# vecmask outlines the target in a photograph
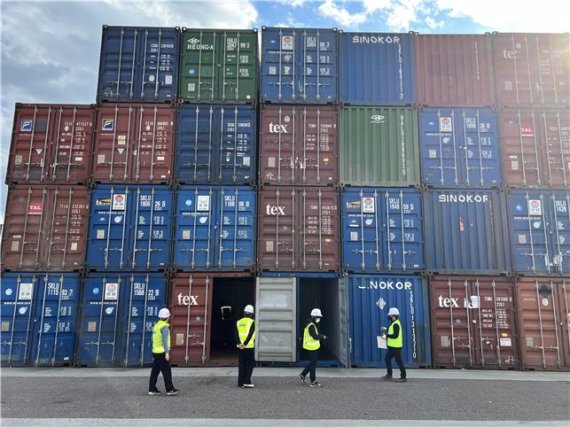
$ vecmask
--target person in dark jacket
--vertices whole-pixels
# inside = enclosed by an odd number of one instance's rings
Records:
[[[387,370],[387,374],[381,379],[388,380],[392,380],[392,368],[391,361],[394,357],[400,370],[400,379],[396,380],[396,382],[407,382],[406,376],[406,372],[402,358],[401,353],[403,346],[403,333],[401,323],[399,319],[399,310],[394,307],[389,309],[388,316],[391,322],[387,330],[386,336],[387,344],[387,353],[385,357],[385,361]],[[382,330],[386,330],[385,326]]]
[[[238,387],[247,388],[255,388],[251,381],[251,377],[254,367],[255,362],[254,358],[255,338],[255,323],[253,319],[254,309],[252,305],[247,305],[244,309],[244,317],[236,322],[235,336],[239,353],[238,383]]]
[[[300,380],[304,383],[306,383],[306,375],[310,372],[310,382],[308,385],[311,387],[321,387],[321,384],[316,381],[316,368],[318,357],[318,350],[321,346],[321,342],[327,338],[325,335],[319,334],[317,326],[323,316],[320,309],[314,308],[311,312],[309,321],[304,330],[303,341],[303,348],[306,352],[309,358],[309,363],[299,376]]]

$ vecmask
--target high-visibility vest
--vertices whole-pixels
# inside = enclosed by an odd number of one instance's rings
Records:
[[[403,344],[402,327],[399,319],[398,319],[393,322],[390,325],[388,329],[388,335],[392,335],[394,331],[394,326],[396,323],[399,327],[399,333],[397,337],[396,338],[392,338],[388,337],[387,340],[387,345],[388,347],[397,348],[402,348]]]
[[[314,351],[319,349],[320,347],[320,341],[313,338],[310,333],[309,330],[312,324],[315,328],[317,335],[318,333],[317,325],[311,322],[305,327],[304,332],[303,343],[303,347],[305,350]]]
[[[160,318],[153,328],[152,343],[152,353],[166,353],[167,349],[163,348],[162,337],[162,328],[168,328],[170,324]],[[169,349],[170,347],[170,334],[168,334],[167,343]]]
[[[240,343],[242,344],[246,341],[253,323],[255,323],[253,319],[248,317],[244,317],[236,322]],[[254,348],[255,336],[255,331],[250,340],[244,348]]]

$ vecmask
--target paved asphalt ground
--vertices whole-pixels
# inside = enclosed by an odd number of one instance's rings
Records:
[[[1,426],[45,426],[140,425],[159,426],[187,425],[278,426],[305,425],[311,420],[311,426],[381,425],[428,426],[460,425],[464,426],[523,425],[570,426],[570,373],[560,373],[442,370],[409,370],[409,383],[402,384],[379,381],[384,370],[362,369],[319,368],[317,372],[322,389],[312,389],[304,385],[296,378],[299,368],[257,368],[254,372],[255,389],[241,389],[236,386],[236,368],[173,369],[175,384],[183,393],[173,397],[147,395],[149,369],[61,369],[5,368],[1,372]],[[155,419],[151,423],[140,419]],[[164,389],[161,377],[158,384]]]

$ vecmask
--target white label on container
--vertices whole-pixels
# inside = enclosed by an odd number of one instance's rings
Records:
[[[191,234],[190,230],[183,230],[182,233],[182,239],[185,240],[189,240],[191,238]]]
[[[119,286],[118,283],[106,283],[105,285],[104,298],[106,301],[113,300],[111,301],[116,301],[118,298],[118,290]]]
[[[541,200],[529,200],[528,203],[528,211],[529,215],[534,216],[541,216],[542,214],[542,209]]]
[[[176,344],[174,345],[180,346],[184,345],[184,342],[185,334],[183,334],[177,333],[179,334],[175,334],[175,340]]]
[[[98,229],[96,233],[96,239],[105,239],[105,230],[103,229]]]
[[[548,297],[547,299],[546,297],[542,299],[542,305],[546,307],[550,304],[549,303]]]
[[[428,154],[428,158],[433,159],[437,158],[437,150],[435,149],[429,149]]]
[[[197,198],[197,211],[209,211],[210,207],[210,196],[206,195],[198,195]]]
[[[294,37],[289,35],[286,35],[281,37],[281,50],[293,50],[294,44]]]
[[[124,211],[126,208],[126,196],[123,194],[113,194],[112,210],[120,210]]]
[[[126,135],[118,135],[117,140],[117,145],[121,145],[122,146],[126,145]]]
[[[452,132],[452,118],[450,117],[440,117],[439,122],[439,128],[440,132]]]
[[[517,160],[511,160],[511,170],[516,171],[518,171],[520,166],[519,165],[519,161]]]
[[[18,300],[23,301],[30,301],[32,300],[33,290],[33,283],[21,283],[20,286],[19,291]]]
[[[98,164],[102,164],[105,163],[105,154],[98,154],[97,158],[97,162]]]
[[[88,324],[88,332],[96,332],[97,330],[97,322],[93,321],[89,321]]]
[[[503,347],[511,347],[512,345],[512,341],[510,337],[506,338],[500,338],[500,346]]]
[[[358,232],[354,231],[353,230],[350,234],[350,240],[353,241],[358,241]]]
[[[363,197],[361,201],[362,203],[362,213],[374,213],[375,211],[375,199],[372,197]]]
[[[75,157],[75,161],[77,162],[81,162],[83,161],[83,157]]]
[[[165,159],[165,157],[163,156],[157,156],[157,160],[160,161],[164,161]]]
[[[189,83],[188,86],[188,91],[191,92],[195,92],[195,83]]]
[[[249,167],[251,163],[250,162],[250,157],[248,156],[244,156],[243,159],[243,164],[244,166],[248,166]]]
[[[166,75],[165,78],[165,85],[172,85],[173,79],[172,75]]]
[[[76,242],[72,242],[70,246],[70,250],[73,251],[77,251],[78,249],[78,243]]]
[[[533,336],[529,336],[527,335],[525,340],[526,342],[526,346],[529,347],[534,347],[534,338]]]
[[[21,165],[23,162],[23,156],[21,155],[16,155],[15,158],[15,164],[17,165]]]
[[[525,234],[519,234],[518,237],[518,243],[521,244],[525,244],[527,243],[527,239]]]
[[[11,251],[17,251],[19,250],[20,242],[16,240],[11,242]]]
[[[440,343],[442,348],[449,348],[450,346],[450,337],[446,335],[442,335],[440,338]]]
[[[274,168],[276,163],[275,158],[276,157],[268,157],[267,163],[269,164],[267,166],[270,168]]]
[[[268,74],[271,75],[276,75],[277,73],[277,67],[273,66],[270,66],[268,70]]]
[[[266,241],[266,252],[273,252],[274,250],[274,242],[272,241]]]
[[[10,330],[10,322],[8,321],[2,321],[1,327],[1,331],[4,332],[9,332]]]

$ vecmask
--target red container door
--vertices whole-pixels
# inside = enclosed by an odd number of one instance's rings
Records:
[[[559,311],[561,314],[559,321],[561,332],[562,350],[564,357],[564,366],[570,369],[570,279],[562,279],[558,281],[559,285],[557,286],[558,290],[558,300],[560,308]]]
[[[553,187],[562,187],[566,188],[570,187],[570,110],[541,110],[540,117],[544,134],[542,153],[543,157],[545,176],[544,182]]]

